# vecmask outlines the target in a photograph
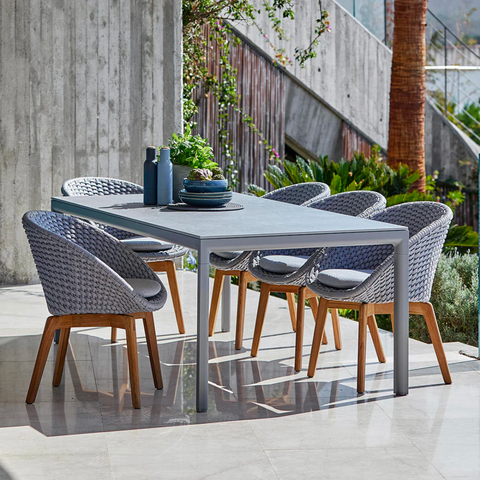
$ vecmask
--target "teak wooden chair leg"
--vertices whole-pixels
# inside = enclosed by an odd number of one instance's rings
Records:
[[[224,277],[239,276],[239,288],[237,304],[236,334],[235,341],[235,348],[238,350],[242,348],[243,342],[246,299],[248,283],[256,280],[250,272],[241,270],[222,271],[217,269],[215,273],[214,283],[210,308],[209,319],[209,337],[214,334],[216,320],[218,313],[221,295],[223,289]]]
[[[328,302],[324,298],[320,298],[316,320],[314,334],[311,351],[309,365],[307,373],[308,377],[312,377],[314,376],[318,359],[321,343],[325,329],[325,327],[328,311]]]
[[[125,321],[126,338],[128,361],[130,380],[131,387],[132,403],[134,408],[141,408],[140,390],[139,369],[138,362],[137,341],[135,325],[135,319],[131,318]]]
[[[309,300],[310,308],[311,308],[314,319],[315,321],[316,319],[318,308],[318,301],[316,296],[313,297],[311,297],[307,300]],[[322,344],[328,345],[328,340],[326,332],[324,330],[324,334],[322,340]]]
[[[335,347],[337,350],[341,350],[342,348],[341,332],[340,328],[340,324],[338,310],[339,309],[333,308],[330,309],[331,314],[333,330],[334,334]]]
[[[27,405],[33,403],[35,400],[48,356],[58,322],[56,317],[51,316],[47,319],[38,352],[26,400]]]
[[[209,336],[212,336],[214,333],[216,319],[218,312],[220,301],[221,295],[223,288],[224,272],[220,270],[216,270],[215,273],[211,304],[210,308],[209,321]]]
[[[251,352],[251,357],[256,357],[258,353],[259,345],[264,322],[270,293],[270,285],[262,283],[261,287],[259,303],[257,311],[257,315],[254,334]]]
[[[320,346],[319,336],[324,328],[324,324],[319,324],[320,319],[327,318],[321,308],[336,308],[350,308],[359,310],[358,358],[357,373],[357,392],[362,394],[365,390],[366,346],[367,334],[367,327],[369,328],[378,359],[381,363],[385,363],[386,359],[374,314],[390,314],[393,328],[393,303],[385,304],[361,304],[353,302],[330,302],[320,298],[320,303],[312,346],[308,371],[308,377],[314,377]],[[445,384],[450,384],[452,381],[447,361],[433,307],[430,302],[409,302],[409,313],[424,316]]]
[[[433,306],[430,302],[426,303],[410,303],[410,313],[423,315],[425,319],[429,333],[436,355],[445,384],[451,384],[452,380],[443,346],[441,337]]]
[[[247,289],[249,278],[249,272],[241,271],[239,277],[239,288],[237,308],[236,334],[235,341],[235,349],[240,350],[243,344],[244,326],[245,317],[246,299]]]
[[[425,320],[438,362],[440,367],[445,384],[451,384],[452,380],[443,346],[442,341],[435,314],[432,304],[429,302],[409,302],[409,313],[423,316]],[[383,313],[390,314],[392,323],[392,331],[394,326],[394,304],[381,304],[381,310],[377,313]]]
[[[295,297],[294,293],[288,292],[287,291],[286,295],[288,306],[291,322],[293,331],[296,332],[296,323],[297,311],[295,301]]]
[[[146,339],[147,346],[151,367],[155,388],[160,390],[163,389],[163,383],[161,371],[158,347],[156,336],[153,313],[149,312],[146,312],[143,321]]]
[[[376,351],[377,357],[380,363],[386,363],[386,359],[378,328],[375,317],[374,315],[369,315],[367,322],[374,345]]]
[[[185,328],[183,316],[177,279],[175,265],[173,261],[158,262],[164,265],[166,271],[175,314],[176,317],[178,330],[180,334],[185,334]],[[154,271],[158,271],[155,268]]]
[[[175,265],[172,260],[150,262],[148,263],[154,272],[158,273],[165,272],[167,275],[172,301],[176,318],[178,330],[180,334],[185,334],[185,328],[178,285]],[[117,332],[115,327],[112,327],[111,336],[111,342],[116,344],[117,338]]]
[[[74,327],[105,327],[122,328],[126,330],[128,363],[132,396],[132,403],[134,408],[141,408],[141,402],[136,331],[135,326],[135,318],[143,318],[144,322],[147,344],[155,387],[160,390],[163,386],[153,318],[152,312],[140,312],[131,315],[83,314],[76,315],[54,316],[48,317],[45,325],[26,400],[27,404],[34,403],[43,373],[55,330],[60,329],[61,333],[57,355],[53,380],[53,385],[58,386],[61,382],[70,333],[70,329]]]
[[[306,287],[299,287],[298,298],[297,315],[296,324],[297,327],[296,332],[295,360],[295,371],[299,372],[302,368],[303,342],[304,324],[305,305],[306,293]]]
[[[60,336],[58,348],[52,385],[55,386],[59,386],[61,382],[64,366],[65,360],[70,334],[70,328],[65,328],[60,330]]]
[[[371,309],[369,304],[361,304],[359,312],[359,322],[358,345],[357,375],[357,393],[362,394],[365,390],[365,381],[366,359],[367,335],[367,325],[368,319],[371,314]]]

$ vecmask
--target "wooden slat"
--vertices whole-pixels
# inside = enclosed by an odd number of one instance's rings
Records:
[[[233,47],[229,59],[233,67],[238,71],[237,82],[240,99],[239,105],[242,111],[253,118],[254,122],[270,145],[283,157],[284,153],[284,114],[285,110],[283,73],[268,60],[258,54],[246,44]],[[253,133],[242,120],[239,114],[230,108],[230,118],[228,134],[233,143],[234,153],[236,157],[239,183],[238,190],[245,191],[247,183],[254,183],[270,190],[270,186],[262,174],[272,161],[258,134]],[[196,132],[209,139],[214,150],[217,161],[224,169],[228,161],[221,152],[218,131],[218,109],[216,101],[211,95],[205,96],[204,89],[201,87],[196,90],[194,97],[199,106],[199,111],[194,120],[197,122]],[[219,75],[220,71],[217,59],[219,54],[218,46],[209,41],[207,49],[207,63],[210,72]]]

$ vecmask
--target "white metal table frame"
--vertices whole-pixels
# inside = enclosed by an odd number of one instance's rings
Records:
[[[280,221],[286,224],[285,229],[274,234],[249,233],[215,237],[215,227],[208,236],[193,235],[185,228],[172,228],[172,217],[163,217],[169,222],[162,222],[152,213],[152,221],[148,220],[148,210],[158,211],[159,207],[142,207],[142,195],[130,195],[94,197],[52,197],[51,207],[53,211],[71,215],[109,225],[146,236],[154,237],[195,250],[198,254],[197,301],[197,348],[196,405],[199,412],[208,411],[208,364],[209,268],[210,252],[277,249],[390,244],[394,246],[394,314],[395,320],[394,343],[394,393],[399,396],[408,395],[408,349],[409,327],[408,270],[408,229],[404,227],[326,212],[238,194],[234,194],[234,202],[248,204],[249,211],[259,207],[265,207],[265,201],[274,213],[286,213]],[[286,233],[293,213],[295,217],[308,216],[308,220],[337,220],[334,216],[348,219],[349,231],[326,232],[325,228],[309,229],[308,233],[301,231]],[[225,277],[222,299],[222,331],[230,331],[230,277]],[[236,212],[208,213],[209,217],[202,217],[203,212],[193,212],[202,220],[206,218],[212,219],[211,214],[230,222]],[[181,216],[191,212],[168,211],[169,215]],[[363,227],[367,221],[368,229]],[[144,218],[138,218],[137,212]]]

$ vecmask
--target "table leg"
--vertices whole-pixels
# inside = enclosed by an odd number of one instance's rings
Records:
[[[408,366],[409,320],[409,295],[408,274],[409,268],[408,245],[408,233],[396,247],[395,245],[394,264],[394,316],[395,320],[394,339],[394,391],[396,395],[401,396],[408,394]]]
[[[208,403],[208,370],[209,348],[208,328],[209,300],[209,253],[207,249],[200,248],[198,252],[197,296],[197,361],[196,384],[196,404],[198,413],[207,411]]]
[[[223,280],[222,303],[222,332],[230,332],[230,321],[231,299],[231,276],[226,275]]]

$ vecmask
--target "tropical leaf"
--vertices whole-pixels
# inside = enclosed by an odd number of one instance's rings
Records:
[[[254,195],[258,197],[264,196],[266,192],[265,189],[253,184],[248,184],[247,187],[247,192]]]
[[[289,160],[284,160],[284,165],[285,171],[292,182],[293,184],[304,183],[304,179],[303,179],[301,171],[297,164],[298,163],[287,161]]]
[[[297,159],[297,164],[301,172],[302,177],[305,183],[306,182],[312,182],[314,181],[314,177],[313,172],[309,165],[304,159],[298,158]]]
[[[387,198],[387,207],[403,203],[406,203],[418,201],[434,201],[433,195],[429,194],[423,194],[417,191],[406,193],[392,196]]]
[[[473,228],[469,226],[464,226],[452,225],[449,230],[445,242],[445,247],[446,251],[456,249],[462,253],[466,253],[468,251],[474,253],[478,252],[479,240],[479,234],[473,230]]]

